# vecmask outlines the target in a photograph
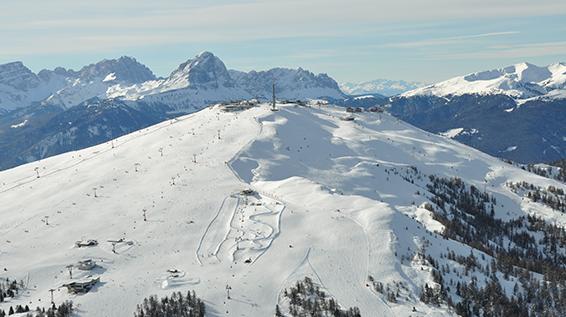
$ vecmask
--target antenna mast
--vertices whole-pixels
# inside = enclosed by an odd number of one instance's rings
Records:
[[[272,105],[272,109],[270,110],[275,111],[276,109],[276,104],[275,87],[275,82],[273,82],[272,89],[273,94]]]

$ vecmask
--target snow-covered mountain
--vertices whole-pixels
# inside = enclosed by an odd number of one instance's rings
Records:
[[[562,63],[558,63],[542,67],[527,63],[518,64],[499,69],[474,73],[463,76],[456,77],[445,81],[420,88],[404,93],[403,96],[407,97],[423,95],[427,96],[429,95],[441,97],[456,96],[467,94],[492,95],[506,95],[518,100],[533,98],[566,98],[566,64]]]
[[[63,88],[66,84],[66,71],[59,69],[52,71],[42,71],[39,75],[34,73],[20,62],[13,62],[0,65],[0,109],[6,111],[27,106],[34,102],[38,102],[50,96],[53,92]]]
[[[228,71],[223,62],[210,52],[204,52],[182,64],[168,77],[164,79],[146,82],[142,84],[126,87],[120,85],[112,87],[107,94],[112,98],[122,98],[130,100],[138,100],[142,99],[146,102],[157,102],[166,104],[176,108],[180,111],[197,110],[211,103],[242,99],[259,98],[264,100],[272,97],[272,83],[276,83],[276,93],[278,98],[297,99],[334,98],[339,99],[345,97],[334,80],[325,74],[316,75],[300,68],[295,70],[279,68],[259,72],[253,71],[248,73],[232,70]]]
[[[475,73],[458,77],[411,91],[392,98],[387,102],[389,111],[400,118],[430,132],[446,134],[459,141],[479,149],[489,154],[523,163],[552,162],[566,157],[566,87],[566,65],[562,63],[541,67],[526,63],[522,63],[496,70]]]
[[[37,102],[69,108],[92,98],[118,98],[128,100],[143,100],[148,103],[167,104],[177,111],[187,113],[197,110],[211,103],[253,98],[251,97],[271,98],[273,84],[275,80],[278,98],[299,99],[333,98],[340,99],[345,97],[334,80],[325,74],[316,75],[300,68],[296,69],[277,68],[266,71],[245,73],[236,71],[229,71],[221,60],[213,54],[206,51],[183,63],[167,77],[159,79],[144,65],[129,57],[102,61],[84,67],[78,71],[57,68],[53,70],[44,70],[35,74],[20,62],[0,65],[0,113],[29,106],[33,103]]]
[[[53,93],[50,97],[46,99],[46,103],[59,105],[67,108],[78,105],[84,101],[95,97],[106,98],[108,89],[116,85],[131,85],[148,81],[156,78],[152,71],[144,65],[138,62],[134,58],[125,56],[118,59],[104,60],[100,62],[86,66],[77,72],[71,71],[68,72],[67,80],[68,84],[63,88]]]
[[[0,281],[17,279],[18,294],[4,299],[0,306],[3,311],[14,305],[51,306],[50,289],[56,304],[72,300],[78,316],[129,316],[151,293],[161,297],[193,289],[204,302],[208,316],[273,316],[278,309],[280,316],[291,316],[290,310],[316,309],[297,299],[324,296],[333,300],[332,305],[317,309],[359,308],[360,316],[424,316],[485,315],[518,316],[527,311],[556,316],[564,315],[566,252],[564,240],[566,185],[528,172],[442,136],[430,134],[383,113],[357,113],[352,117],[339,107],[303,107],[287,103],[272,112],[268,104],[247,109],[216,106],[173,120],[167,121],[90,148],[60,155],[0,172]],[[66,291],[90,281],[95,285],[86,295],[71,295]],[[307,278],[317,289],[291,289],[297,282]]]
[[[128,100],[143,100],[150,103],[155,102],[166,104],[180,111],[191,112],[199,109],[211,103],[225,101],[251,98],[250,94],[236,85],[223,62],[210,52],[202,52],[194,58],[183,63],[166,78],[162,79],[149,81],[139,84],[130,86],[116,85],[108,90],[108,98],[122,98]]]
[[[335,81],[325,74],[315,75],[300,68],[296,70],[279,68],[263,72],[242,73],[228,70],[222,61],[210,52],[204,52],[183,63],[166,78],[157,79],[148,68],[130,57],[102,61],[84,67],[78,71],[57,68],[53,70],[43,70],[36,75],[21,63],[0,65],[0,170],[65,152],[98,144],[132,131],[143,128],[166,118],[198,111],[209,104],[257,97],[271,98],[273,81],[276,81],[277,97],[281,99],[334,98],[341,99],[345,97],[340,91]]]
[[[94,97],[106,97],[106,92],[109,87],[119,84],[130,85],[155,79],[153,73],[145,66],[130,57],[122,57],[118,59],[105,60],[84,67],[78,71],[68,70],[59,67],[53,70],[43,70],[36,74],[31,71],[20,62],[11,63],[0,65],[0,108],[7,110],[29,107],[35,102],[42,102],[67,108],[77,105],[84,101]]]
[[[425,84],[420,82],[398,80],[380,79],[357,83],[353,83],[349,82],[340,84],[341,90],[350,95],[378,94],[386,96],[393,96],[421,87],[425,86]]]

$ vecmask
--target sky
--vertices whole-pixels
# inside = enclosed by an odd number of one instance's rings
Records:
[[[134,0],[20,0],[3,2],[0,12],[0,64],[18,60],[35,71],[59,66],[75,69],[102,59],[128,55],[147,65],[159,76],[166,76],[181,63],[203,51],[210,51],[222,59],[228,68],[247,71],[268,69],[274,67],[302,67],[317,73],[327,73],[340,82],[359,82],[380,78],[410,80],[430,83],[473,72],[497,68],[525,61],[540,65],[566,61],[566,1],[562,0],[347,0],[231,0],[162,0],[158,1]]]

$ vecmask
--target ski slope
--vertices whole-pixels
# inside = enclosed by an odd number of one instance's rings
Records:
[[[204,300],[209,316],[273,316],[276,304],[281,304],[282,290],[308,275],[343,307],[358,306],[363,316],[448,316],[453,314],[445,307],[431,307],[418,301],[421,286],[431,282],[430,269],[421,263],[400,259],[420,248],[424,236],[435,238],[431,253],[440,252],[448,245],[464,254],[470,254],[470,248],[432,235],[442,228],[421,205],[429,200],[415,193],[422,188],[401,178],[413,166],[423,173],[459,177],[494,194],[502,206],[496,209],[497,217],[507,219],[529,213],[545,217],[559,224],[566,224],[566,217],[539,204],[527,202],[506,188],[505,182],[524,180],[542,186],[554,185],[564,189],[563,184],[531,174],[446,138],[424,132],[386,114],[357,113],[354,121],[344,121],[343,107],[300,107],[292,105],[278,105],[280,111],[270,111],[268,104],[238,112],[224,112],[217,106],[156,125],[91,148],[68,153],[0,172],[0,277],[23,279],[28,286],[24,295],[0,305],[3,309],[16,304],[27,304],[32,308],[49,305],[52,288],[56,304],[69,299],[77,306],[79,316],[132,316],[137,304],[150,295],[166,296],[175,291],[194,290]],[[91,271],[73,270],[73,280],[100,276],[100,283],[86,295],[71,295],[60,286],[70,281],[66,266],[88,258],[94,259],[99,266]],[[386,282],[403,282],[403,301],[391,304],[367,285],[369,275]],[[74,241],[96,239],[98,246],[77,248]],[[226,293],[227,285],[231,288],[229,300]]]

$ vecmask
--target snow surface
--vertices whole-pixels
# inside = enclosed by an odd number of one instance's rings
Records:
[[[53,157],[0,172],[0,278],[10,277],[29,281],[25,295],[0,305],[2,309],[20,303],[31,307],[48,305],[50,298],[48,290],[54,287],[56,304],[71,298],[83,316],[131,316],[137,304],[151,294],[168,295],[173,291],[195,290],[204,301],[211,316],[272,316],[283,289],[308,275],[344,307],[358,306],[363,316],[451,316],[446,307],[429,307],[418,301],[419,289],[426,283],[432,283],[431,269],[418,261],[402,261],[399,256],[413,253],[420,248],[424,236],[433,241],[428,251],[438,255],[449,247],[464,255],[470,254],[470,247],[430,234],[443,229],[422,206],[428,199],[415,193],[422,188],[389,171],[393,169],[405,174],[413,166],[423,173],[448,177],[458,176],[481,189],[484,185],[497,199],[496,216],[505,220],[531,212],[560,224],[566,224],[566,217],[539,204],[525,201],[505,186],[508,181],[526,181],[541,186],[564,188],[563,184],[534,175],[446,138],[417,129],[386,114],[358,113],[354,121],[342,121],[344,109],[332,106],[317,108],[278,105],[279,111],[270,111],[267,104],[241,112],[222,112],[218,105],[190,115],[167,121],[94,147]],[[60,286],[70,280],[65,266],[90,257],[100,266],[91,272],[75,271],[74,279],[85,278],[89,274],[100,277],[101,282],[87,295],[70,295]],[[394,305],[366,286],[368,274],[383,282],[401,281],[407,285],[406,299]],[[98,239],[98,247],[75,248],[75,240]],[[225,285],[232,287],[231,299],[226,298]],[[120,240],[114,253],[109,240]],[[256,194],[244,195],[243,189],[252,189]],[[166,271],[174,268],[181,273],[173,275]],[[142,220],[145,208],[147,221]]]
[[[116,80],[116,76],[115,73],[111,73],[109,74],[101,81],[105,82],[112,81]]]
[[[28,121],[26,118],[24,121],[10,126],[12,128],[21,128],[26,126],[28,122]]]
[[[442,133],[439,134],[441,135],[450,138],[454,138],[460,134],[464,131],[464,128],[453,128],[455,129],[451,129]]]

